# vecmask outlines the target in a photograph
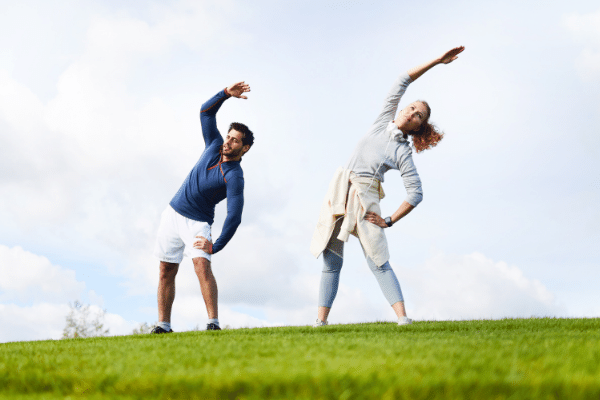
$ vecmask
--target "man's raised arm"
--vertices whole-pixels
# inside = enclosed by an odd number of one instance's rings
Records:
[[[219,109],[225,100],[230,97],[235,97],[245,99],[248,97],[242,94],[250,91],[250,86],[243,81],[232,85],[219,92],[209,100],[202,105],[200,113],[200,117],[203,135],[206,146],[210,145],[216,139],[222,138],[217,128],[216,119],[216,114]]]

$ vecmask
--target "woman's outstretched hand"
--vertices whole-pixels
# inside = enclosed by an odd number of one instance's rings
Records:
[[[439,58],[440,63],[446,64],[450,63],[458,58],[458,54],[464,51],[465,47],[464,46],[460,46],[452,49],[448,51],[443,55]]]
[[[448,51],[440,57],[432,60],[426,63],[413,68],[408,71],[410,78],[414,81],[430,69],[435,66],[439,64],[448,64],[457,59],[459,54],[466,48],[464,46],[460,46],[452,49]]]
[[[227,88],[227,93],[232,96],[235,97],[243,99],[247,99],[247,96],[243,95],[244,92],[250,92],[250,86],[243,81],[242,81],[232,85]]]

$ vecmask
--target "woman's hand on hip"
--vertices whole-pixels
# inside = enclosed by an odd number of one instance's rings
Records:
[[[374,224],[382,228],[386,228],[388,227],[383,218],[377,214],[369,211],[365,215],[364,220],[365,220]]]

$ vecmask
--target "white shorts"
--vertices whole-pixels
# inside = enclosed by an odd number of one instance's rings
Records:
[[[200,235],[211,241],[211,227],[208,223],[193,220],[178,214],[170,205],[161,213],[161,219],[154,251],[154,255],[161,261],[180,264],[183,258],[184,253],[191,258],[202,257],[210,261],[211,255],[193,247],[197,235]]]

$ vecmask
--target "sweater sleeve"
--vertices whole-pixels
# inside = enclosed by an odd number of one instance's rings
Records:
[[[422,201],[423,197],[422,184],[416,168],[412,159],[412,154],[409,152],[408,154],[404,154],[401,158],[401,162],[398,166],[400,171],[407,194],[405,201],[415,207]]]
[[[412,80],[408,74],[404,73],[398,77],[392,86],[385,99],[383,107],[380,113],[374,122],[373,127],[376,128],[388,123],[394,119],[398,106],[399,102]]]
[[[213,246],[213,254],[214,254],[223,249],[233,236],[241,222],[241,218],[244,204],[243,192],[244,188],[244,181],[242,177],[236,177],[235,179],[231,179],[227,184],[227,216],[224,222],[222,231],[219,237],[215,242]]]
[[[207,147],[215,140],[223,140],[217,128],[216,119],[216,114],[225,100],[230,97],[225,92],[225,90],[222,90],[202,105],[200,113],[200,118],[204,140]]]

